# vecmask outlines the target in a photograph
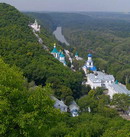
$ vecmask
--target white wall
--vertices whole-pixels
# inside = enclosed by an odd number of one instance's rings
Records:
[[[89,78],[88,76],[88,84],[92,87],[90,88],[94,89],[98,87],[101,87],[101,82],[92,82]]]

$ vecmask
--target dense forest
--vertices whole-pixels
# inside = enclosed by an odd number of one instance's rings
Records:
[[[42,37],[44,44],[50,49],[47,52],[38,41],[34,34],[32,30],[28,25],[29,23],[34,22],[34,19],[23,14],[13,7],[9,5],[4,3],[0,3],[0,73],[0,136],[5,137],[130,137],[130,122],[126,120],[119,116],[117,110],[120,109],[124,111],[128,110],[130,103],[130,97],[126,95],[122,94],[122,95],[115,94],[112,101],[108,96],[103,94],[103,90],[100,88],[93,90],[89,87],[84,87],[82,84],[83,79],[83,75],[81,71],[74,72],[68,67],[66,67],[52,56],[50,53],[53,47],[53,43],[58,41],[54,38],[49,31],[44,26],[39,35]],[[67,105],[74,99],[75,99],[80,108],[80,115],[77,117],[73,117],[68,113],[62,113],[57,109],[53,108],[54,102],[51,98],[52,95],[55,95],[58,99],[62,99]],[[110,105],[114,105],[117,107],[115,109],[111,108]],[[91,107],[91,112],[92,113],[88,112],[88,107]],[[62,49],[61,45],[59,44],[57,49]]]
[[[85,52],[89,53],[89,52],[93,53],[93,54],[95,58],[95,63],[97,67],[101,70],[105,70],[105,72],[112,74],[116,77],[116,79],[123,83],[128,85],[129,82],[130,84],[130,36],[129,38],[130,32],[130,24],[129,20],[118,19],[100,18],[96,18],[93,22],[89,22],[89,21],[83,24],[82,26],[78,24],[73,25],[73,27],[68,25],[64,27],[64,33],[67,39],[71,44],[72,46],[77,48],[81,55],[84,57],[86,56]]]
[[[33,33],[31,28],[27,25],[31,22],[29,21],[34,21],[34,19],[31,19],[21,13],[14,8],[5,4],[1,4],[0,7],[1,11],[0,22],[1,20],[0,31],[0,54],[6,63],[17,66],[23,71],[24,75],[28,80],[30,82],[34,81],[37,85],[45,85],[48,83],[53,83],[52,87],[55,91],[55,93],[60,99],[62,95],[61,90],[62,89],[67,92],[67,89],[69,93],[64,98],[72,96],[75,98],[80,96],[81,85],[82,81],[82,73],[78,72],[74,72],[72,71],[67,67],[65,67],[49,53],[52,50],[54,42],[56,42],[56,41],[45,29],[45,28],[41,30],[41,33],[39,34],[43,40],[44,44],[46,44],[48,47],[50,51],[49,52],[43,49],[42,45],[39,44],[37,39]],[[62,49],[61,45],[57,48]]]
[[[69,13],[52,13],[48,12],[50,13],[26,13],[27,15],[37,17],[40,21],[41,19],[42,24],[46,24],[46,20],[48,21],[52,29],[51,31],[53,31],[56,26],[62,26],[63,28],[63,33],[67,40],[70,44],[70,47],[65,47],[67,48],[74,53],[76,50],[78,51],[80,56],[86,59],[87,59],[87,55],[88,53],[92,53],[94,55],[95,63],[99,70],[103,70],[106,72],[115,76],[117,80],[127,85],[128,89],[129,88],[130,82],[130,32],[130,14],[118,13],[109,13],[91,12]],[[50,21],[49,18],[50,18],[52,19]],[[48,14],[48,18],[47,17]]]
[[[43,87],[39,86],[35,86],[27,82],[21,71],[16,66],[10,67],[10,65],[5,64],[1,58],[0,61],[0,91],[1,97],[0,104],[0,119],[1,117],[0,134],[4,137],[37,137],[35,136],[44,137],[102,137],[130,137],[130,122],[125,120],[118,116],[117,111],[106,106],[110,103],[109,96],[103,95],[101,89],[97,89],[96,91],[91,90],[87,96],[85,96],[78,100],[78,103],[81,108],[81,113],[79,117],[72,117],[66,113],[62,113],[58,110],[53,108],[53,102],[50,98],[50,96],[53,92],[49,85]],[[92,111],[91,113],[87,112],[87,106],[91,106]],[[125,103],[127,98],[125,97]],[[119,100],[119,96],[117,99]],[[116,95],[115,98],[116,100]],[[125,106],[126,108],[126,103]],[[123,107],[124,110],[124,106]]]

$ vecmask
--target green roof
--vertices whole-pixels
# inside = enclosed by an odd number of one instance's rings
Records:
[[[54,47],[51,53],[58,53],[58,52],[56,48],[57,47]]]
[[[116,79],[115,84],[118,84],[118,80],[117,81]]]
[[[60,57],[65,57],[63,53],[62,54],[61,52]]]
[[[78,52],[76,52],[75,56],[78,56]]]

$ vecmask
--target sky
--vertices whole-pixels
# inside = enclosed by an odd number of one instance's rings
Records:
[[[10,4],[14,6],[18,9],[22,11],[67,11],[65,12],[74,11],[99,11],[116,12],[130,12],[130,0],[0,0],[0,2],[2,2]]]

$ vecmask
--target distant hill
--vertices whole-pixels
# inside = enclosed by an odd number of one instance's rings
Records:
[[[25,14],[33,18],[37,18],[35,19],[39,20],[43,27],[52,32],[54,30],[56,30],[54,29],[58,26],[57,25],[54,21],[51,16],[46,13],[42,13],[28,12],[24,12]]]
[[[113,19],[118,20],[118,19],[123,20],[130,21],[130,13],[127,13],[123,12],[125,13],[121,12],[80,12],[80,14],[90,16],[90,17],[101,18]]]
[[[82,24],[87,21],[92,20],[92,18],[90,16],[84,15],[77,13],[68,13],[52,12],[41,13],[31,12],[26,12],[24,13],[28,15],[28,16],[37,18],[40,22],[41,21],[42,24],[48,28],[51,28],[52,32],[53,31],[55,30],[57,26],[62,26],[62,27],[67,25],[70,24],[74,23],[78,24]]]

